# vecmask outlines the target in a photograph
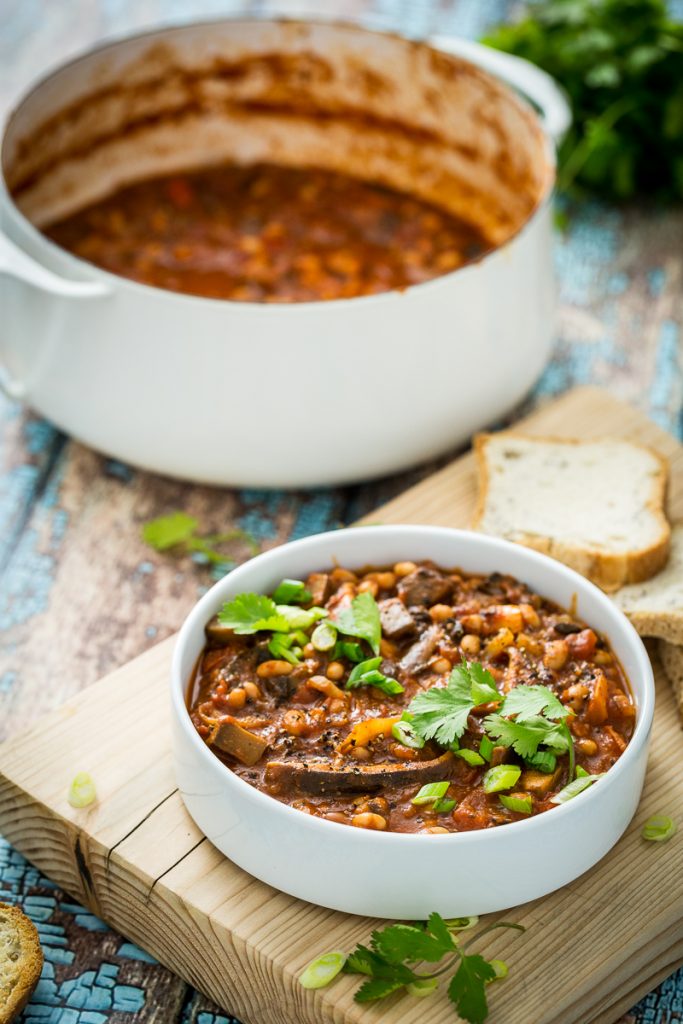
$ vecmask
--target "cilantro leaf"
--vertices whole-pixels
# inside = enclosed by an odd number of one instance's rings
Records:
[[[496,978],[495,968],[479,954],[461,955],[459,966],[448,987],[448,995],[460,1016],[470,1024],[483,1024],[488,1015],[488,1009],[485,985]]]
[[[390,963],[397,964],[406,961],[416,961],[439,962],[447,952],[453,951],[456,947],[450,934],[446,928],[446,937],[442,934],[435,935],[423,928],[412,925],[394,924],[372,933],[371,942],[374,951]]]
[[[352,953],[349,954],[343,969],[345,973],[372,975],[380,958],[365,946],[359,943]]]
[[[412,981],[412,979],[406,980],[399,977],[391,978],[376,978],[372,977],[365,981],[357,991],[354,997],[356,1002],[363,1003],[372,1001],[383,998],[393,993]]]
[[[287,632],[292,628],[287,618],[280,614],[274,601],[266,596],[252,593],[245,593],[236,596],[232,601],[225,603],[218,615],[219,622],[239,635],[251,634],[263,630]]]
[[[349,607],[343,609],[333,623],[339,632],[354,637],[366,640],[369,644],[375,655],[379,655],[379,648],[381,637],[381,625],[378,605],[372,595],[368,592],[363,592],[354,597]]]
[[[446,922],[439,913],[433,912],[429,917],[427,923],[427,929],[436,939],[440,941],[446,951],[452,950],[456,948],[456,944],[451,932]]]
[[[510,747],[522,758],[528,758],[537,753],[539,746],[544,745],[555,753],[565,753],[569,750],[566,736],[559,725],[539,716],[531,716],[524,722],[512,721],[499,714],[491,714],[484,721],[484,727],[487,734],[495,739],[503,746]]]
[[[195,535],[198,525],[198,519],[178,511],[166,516],[159,517],[144,524],[141,531],[144,542],[158,551],[164,551],[189,541]]]
[[[516,715],[516,722],[524,722],[536,716],[543,715],[549,719],[562,719],[568,716],[571,712],[557,697],[550,688],[540,685],[529,685],[521,684],[512,688],[507,695],[499,713],[506,716]]]
[[[467,721],[472,709],[480,704],[502,700],[496,688],[494,678],[477,663],[462,662],[454,668],[445,687],[435,686],[416,696],[407,709],[413,716],[411,723],[416,733],[424,740],[434,739],[443,746],[449,746],[463,735],[467,727]]]

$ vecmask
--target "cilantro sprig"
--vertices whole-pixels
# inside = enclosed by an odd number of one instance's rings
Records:
[[[348,955],[342,969],[344,973],[360,975],[366,977],[354,997],[359,1004],[376,1001],[399,991],[419,997],[429,996],[436,990],[442,977],[451,974],[447,989],[448,997],[461,1019],[471,1024],[483,1024],[488,1015],[486,985],[507,975],[507,966],[502,960],[486,960],[481,954],[467,952],[473,943],[495,928],[508,928],[523,932],[522,925],[506,922],[496,922],[481,931],[467,943],[460,943],[458,932],[464,929],[460,920],[449,922],[435,911],[424,925],[396,923],[372,932],[369,946],[360,944]],[[329,967],[332,957],[338,958],[341,954],[333,953],[319,958],[307,967],[299,978],[304,987],[319,987],[327,982],[319,980],[331,973],[330,982],[338,972],[338,959],[334,960],[334,974]],[[432,970],[423,968],[427,964],[441,966]],[[463,919],[468,927],[470,919]],[[309,983],[312,976],[316,985]]]
[[[141,535],[144,542],[158,552],[166,552],[192,555],[197,561],[211,564],[226,570],[235,563],[228,553],[220,549],[226,545],[240,543],[247,546],[250,557],[259,553],[258,543],[248,532],[236,528],[220,533],[201,535],[199,531],[199,523],[196,518],[180,511],[176,512],[153,519],[142,526]]]
[[[444,747],[450,747],[465,733],[470,712],[477,706],[503,700],[502,696],[497,690],[493,676],[477,662],[470,663],[463,661],[454,668],[445,687],[432,687],[414,698],[407,710],[412,717],[410,721],[414,732],[425,741],[433,739]]]
[[[549,688],[539,685],[532,686],[520,684],[509,692],[498,711],[486,717],[484,727],[486,733],[500,745],[511,748],[523,759],[532,759],[539,754],[561,755],[566,753],[569,757],[569,782],[575,778],[575,753],[573,739],[567,720],[574,712],[565,706]]]

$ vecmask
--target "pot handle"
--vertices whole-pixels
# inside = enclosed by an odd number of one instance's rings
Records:
[[[44,292],[63,298],[78,299],[101,297],[109,294],[109,290],[105,285],[98,282],[78,282],[63,278],[44,267],[25,252],[0,230],[0,276],[11,277]],[[26,386],[21,382],[13,378],[0,361],[0,389],[11,399],[23,399],[26,394]]]
[[[468,60],[505,81],[519,91],[538,108],[541,121],[547,133],[558,147],[572,122],[571,108],[566,95],[553,77],[527,60],[470,40],[438,35],[428,41],[437,48]]]

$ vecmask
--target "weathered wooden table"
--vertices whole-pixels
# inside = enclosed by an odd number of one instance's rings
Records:
[[[261,548],[351,521],[433,469],[427,465],[401,476],[353,488],[297,492],[234,491],[188,486],[142,473],[100,456],[67,439],[48,424],[0,396],[0,737],[16,732],[103,674],[175,631],[198,595],[212,582],[210,569],[186,559],[179,561],[150,552],[139,539],[142,522],[178,508],[195,515],[208,533],[237,526],[251,533]],[[679,340],[683,317],[683,211],[619,210],[596,203],[570,208],[568,227],[555,246],[562,301],[555,353],[530,401],[537,403],[575,383],[597,383],[639,406],[665,428],[683,437],[683,357]],[[23,1019],[28,1024],[168,1024],[229,1024],[227,1018],[143,953],[56,889],[0,838],[0,900],[20,903],[38,924],[46,956],[43,978]],[[172,20],[216,16],[236,10],[320,12],[320,0],[297,4],[263,0],[239,5],[228,0],[74,0],[60,5],[43,0],[0,0],[0,102],[5,110],[34,76],[104,37]],[[439,31],[475,36],[511,11],[506,0],[325,0],[324,11],[362,16],[377,26],[398,28],[418,36]],[[649,1024],[683,1019],[683,972],[679,972],[639,1004],[627,1019]],[[235,547],[236,559],[247,557],[247,548]]]

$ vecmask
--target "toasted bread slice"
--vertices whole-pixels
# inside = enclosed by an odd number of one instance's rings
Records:
[[[674,692],[681,725],[683,728],[683,647],[672,644],[665,640],[658,640],[658,651],[660,660]]]
[[[612,439],[589,441],[527,437],[510,432],[475,437],[475,448],[479,470],[479,499],[473,528],[531,547],[560,560],[610,592],[626,584],[649,579],[665,564],[668,555],[670,528],[663,510],[669,468],[664,459],[650,449],[629,442]]]
[[[662,638],[672,644],[683,645],[683,523],[672,528],[669,559],[665,567],[649,581],[624,587],[614,595],[614,601],[627,616],[641,635]]]
[[[40,977],[43,961],[43,956],[37,931],[34,925],[18,907],[0,903],[0,1024],[10,1024],[25,1006]]]

